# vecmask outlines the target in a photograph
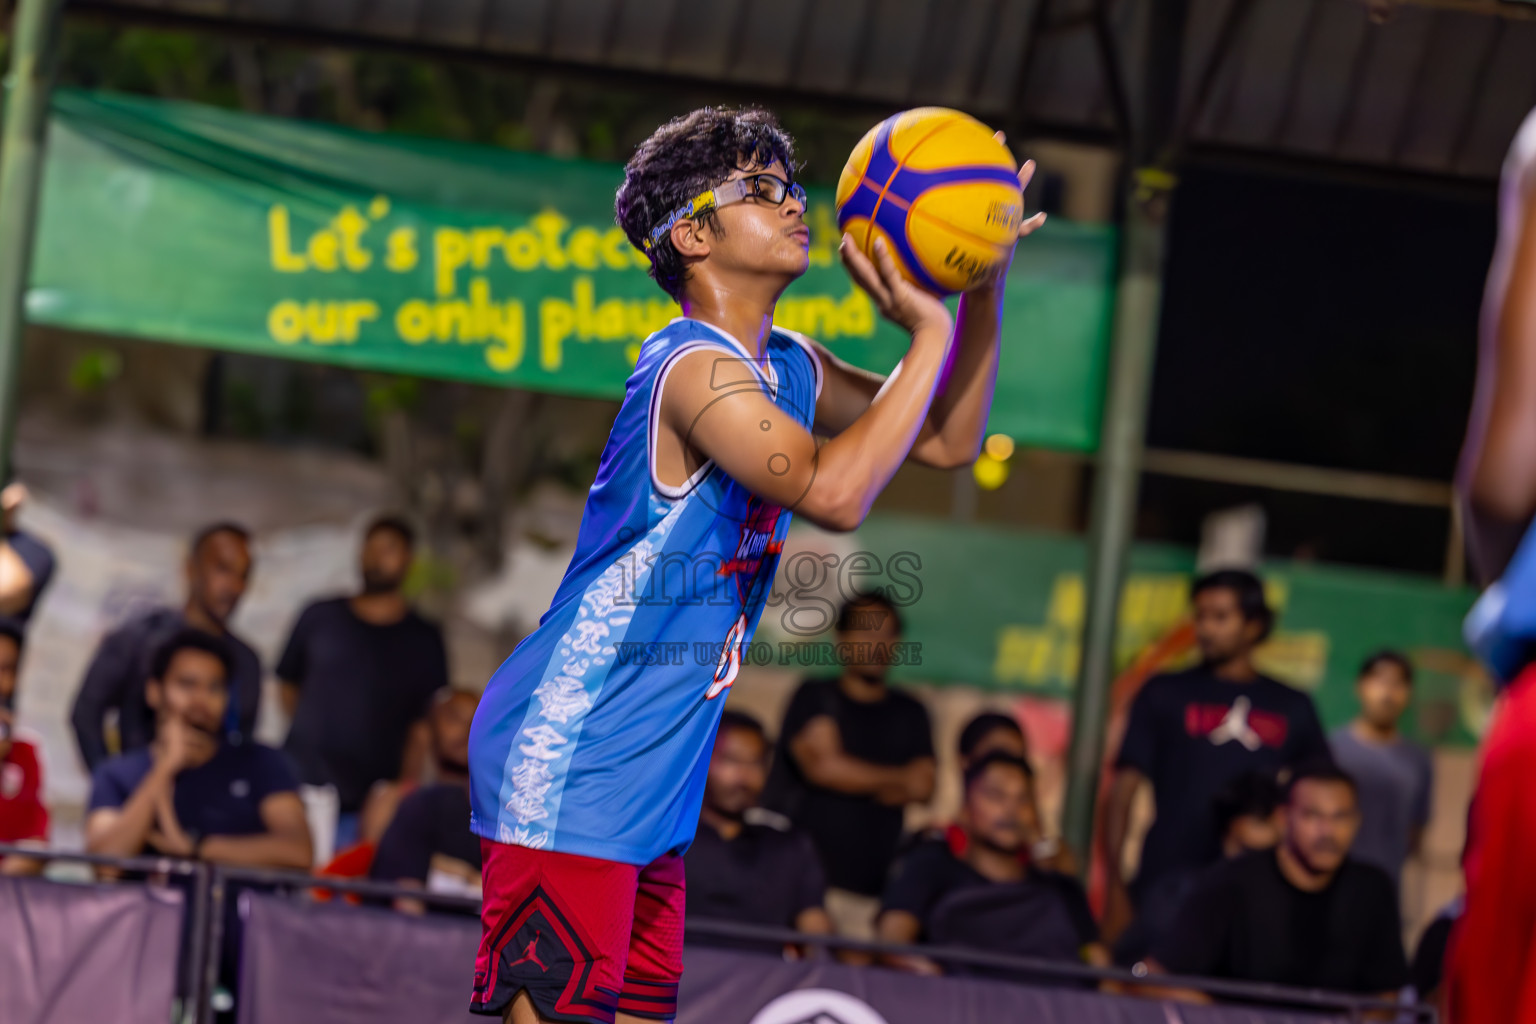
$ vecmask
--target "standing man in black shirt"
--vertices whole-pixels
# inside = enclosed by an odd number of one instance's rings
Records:
[[[334,786],[341,807],[336,838],[337,850],[351,845],[357,837],[359,812],[373,784],[382,781],[414,782],[421,777],[432,740],[426,719],[434,693],[448,685],[446,651],[438,628],[415,613],[401,591],[414,555],[414,532],[405,521],[383,516],[368,526],[361,552],[362,593],[315,602],[301,612],[277,668],[284,704],[293,722],[284,748],[295,761],[304,784]]]
[[[823,871],[809,837],[792,830],[786,818],[757,808],[766,780],[771,747],[761,723],[746,714],[729,710],[723,713],[712,754],[696,838],[684,858],[689,913],[700,917],[793,929],[810,934],[831,934],[833,925],[823,906],[825,884]],[[705,935],[692,940],[699,944],[760,949],[762,944]]]
[[[851,599],[840,611],[835,629],[844,667],[837,678],[807,680],[793,696],[784,719],[766,805],[783,813],[810,835],[828,872],[828,907],[841,933],[856,938],[872,938],[879,897],[898,847],[906,805],[930,800],[935,785],[935,760],[928,714],[919,701],[887,687],[885,678],[895,645],[901,641],[901,624],[896,607],[879,592]]]
[[[1075,878],[1032,865],[1028,843],[1037,830],[1038,815],[1033,790],[1033,773],[1024,759],[1001,751],[982,754],[965,769],[964,800],[958,820],[944,835],[919,844],[899,862],[884,894],[878,928],[880,940],[907,945],[918,941],[1040,958],[1107,966],[1110,955],[1099,942],[1098,929],[1082,887]],[[892,966],[918,973],[940,973],[939,966],[926,958],[887,958]]]
[[[146,682],[151,678],[154,653],[167,639],[188,628],[224,638],[231,660],[228,707],[225,724],[228,741],[236,744],[252,737],[257,720],[262,680],[260,659],[252,648],[229,630],[229,621],[245,591],[252,569],[249,532],[243,527],[226,521],[202,528],[192,540],[185,568],[188,597],[182,608],[161,607],[136,618],[104,637],[91,661],[74,702],[71,719],[82,759],[93,772],[109,755],[105,725],[109,710],[117,713],[118,753],[147,749],[154,737],[155,717],[145,698]]]
[[[1295,769],[1286,798],[1286,835],[1275,850],[1249,853],[1212,868],[1186,902],[1173,927],[1154,948],[1149,967],[1170,973],[1287,985],[1394,999],[1410,978],[1403,949],[1395,885],[1385,871],[1347,857],[1361,819],[1354,782],[1329,761],[1316,761]],[[1202,993],[1166,993],[1198,1002],[1210,1002]]]
[[[1309,696],[1256,672],[1252,652],[1269,634],[1274,622],[1259,579],[1247,571],[1223,570],[1197,579],[1192,589],[1194,627],[1203,662],[1197,668],[1148,680],[1133,702],[1106,808],[1103,846],[1110,881],[1105,918],[1105,933],[1113,940],[1126,927],[1136,906],[1168,875],[1216,862],[1221,852],[1214,810],[1216,799],[1235,778],[1249,771],[1272,775],[1311,758],[1329,756],[1326,738]],[[1151,782],[1157,816],[1143,846],[1134,892],[1130,892],[1121,873],[1133,799],[1143,781]]]

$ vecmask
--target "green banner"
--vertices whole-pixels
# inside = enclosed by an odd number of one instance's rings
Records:
[[[908,639],[920,644],[921,663],[895,669],[896,678],[935,683],[957,682],[1042,696],[1068,697],[1076,681],[1086,597],[1084,581],[1085,545],[1079,538],[895,517],[874,517],[853,536],[857,556],[839,555],[837,568],[869,578],[863,587],[883,584],[901,605]],[[1430,743],[1472,745],[1486,723],[1492,684],[1461,643],[1461,623],[1476,593],[1405,575],[1276,562],[1263,568],[1271,604],[1280,612],[1277,632],[1261,651],[1260,664],[1276,677],[1311,693],[1329,727],[1348,721],[1357,712],[1353,685],[1359,665],[1371,652],[1390,646],[1410,654],[1419,675],[1410,731]],[[1187,614],[1194,555],[1189,549],[1139,544],[1133,549],[1121,609],[1117,662],[1124,668],[1147,649],[1168,639]],[[1194,659],[1191,647],[1174,645],[1164,667],[1184,666]],[[771,639],[782,635],[771,607],[764,618]]]
[[[679,313],[646,274],[647,261],[613,224],[612,199],[623,173],[618,166],[380,134],[142,98],[64,90],[56,94],[28,314],[34,322],[141,338],[596,397],[619,398],[642,339]],[[1115,237],[1111,228],[1054,222],[1021,245],[1008,282],[1004,348],[990,426],[1028,444],[1082,450],[1096,447],[1112,297]],[[905,352],[906,335],[882,320],[835,259],[837,233],[830,191],[811,192],[812,267],[781,301],[777,320],[821,340],[852,363],[887,372]]]

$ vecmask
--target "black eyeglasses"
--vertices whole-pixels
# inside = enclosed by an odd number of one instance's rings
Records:
[[[758,199],[776,206],[782,204],[787,197],[793,197],[804,208],[807,203],[807,196],[803,187],[772,174],[762,173],[728,181],[696,197],[688,204],[675,211],[661,224],[656,227],[645,241],[644,248],[648,251],[661,241],[679,221],[699,216],[729,204],[751,198]]]

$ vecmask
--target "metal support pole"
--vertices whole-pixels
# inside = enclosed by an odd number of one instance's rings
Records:
[[[19,0],[12,26],[12,56],[7,76],[3,131],[0,135],[0,479],[10,468],[15,429],[17,385],[25,326],[25,305],[44,156],[44,144],[58,37],[58,22],[65,0]]]
[[[1133,203],[1125,223],[1113,334],[1113,352],[1090,519],[1087,606],[1073,716],[1073,730],[1063,817],[1063,835],[1073,849],[1085,854],[1092,840],[1109,690],[1114,677],[1118,610],[1128,550],[1132,539],[1144,439],[1144,430],[1161,297],[1163,229]]]
[[[1136,119],[1129,127],[1128,180],[1108,386],[1090,518],[1088,544],[1087,607],[1076,690],[1063,817],[1063,837],[1090,864],[1110,689],[1114,677],[1119,604],[1127,556],[1133,536],[1151,374],[1160,312],[1165,212],[1175,177],[1154,163],[1167,149],[1175,128],[1187,0],[1145,0],[1145,29],[1134,37],[1142,47],[1141,60],[1126,63],[1142,70],[1131,85],[1136,102],[1120,106]],[[1115,63],[1114,48],[1106,42],[1104,60]]]

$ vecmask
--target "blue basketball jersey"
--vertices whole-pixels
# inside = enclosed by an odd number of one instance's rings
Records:
[[[722,395],[753,388],[809,430],[821,384],[821,363],[804,338],[776,329],[770,334],[761,363],[732,337],[701,321],[679,318],[644,342],[588,496],[573,558],[547,614],[490,679],[475,717],[470,740],[472,827],[477,834],[500,842],[643,865],[666,853],[684,851],[695,833],[709,759],[724,700],[765,605],[791,513],[757,498],[708,461],[683,486],[669,486],[656,479],[653,449],[664,381],[680,356],[705,348],[728,358],[713,378]],[[753,369],[744,380],[743,357]]]

